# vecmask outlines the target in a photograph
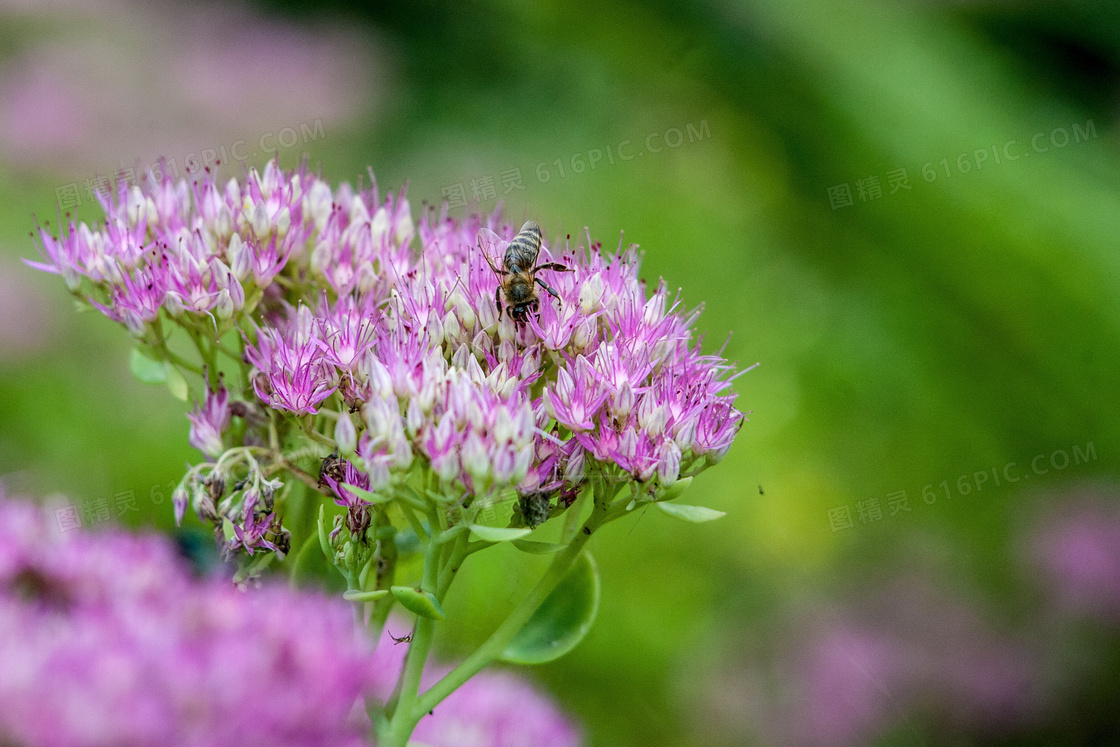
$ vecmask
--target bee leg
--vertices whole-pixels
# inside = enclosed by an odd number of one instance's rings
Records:
[[[539,265],[533,269],[534,272],[542,270],[551,270],[563,272],[573,272],[575,270],[559,263],[551,262]]]
[[[503,307],[501,301],[501,289],[500,287],[495,290],[495,301],[499,317],[499,321],[501,320],[503,311]]]
[[[545,290],[551,295],[558,300],[560,300],[560,298],[556,292],[539,278],[534,278],[535,282],[537,283]]]

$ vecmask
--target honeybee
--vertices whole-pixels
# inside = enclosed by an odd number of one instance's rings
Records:
[[[483,228],[478,235],[479,248],[491,269],[501,277],[494,294],[500,320],[503,310],[502,297],[509,307],[510,316],[516,323],[525,323],[529,313],[540,307],[536,287],[537,284],[559,301],[559,295],[536,274],[542,270],[569,272],[574,270],[561,264],[552,262],[535,265],[541,247],[542,235],[539,225],[534,221],[530,220],[525,222],[516,236],[505,246],[500,269],[492,261],[489,251],[505,242],[488,229]]]
[[[339,482],[344,481],[345,473],[346,461],[340,457],[338,450],[336,450],[326,457],[323,458],[318,475],[318,487],[321,488],[327,486],[326,477],[330,477]]]

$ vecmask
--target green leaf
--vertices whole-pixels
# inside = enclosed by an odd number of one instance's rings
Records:
[[[318,536],[311,536],[304,544],[295,556],[291,576],[292,585],[299,588],[321,588],[329,592],[340,593],[345,592],[347,588],[345,577],[341,573],[328,559],[322,549]]]
[[[348,601],[357,602],[372,602],[384,597],[390,593],[389,590],[383,590],[363,591],[347,591],[343,593],[343,598]]]
[[[182,401],[187,401],[189,396],[189,388],[186,380],[178,369],[174,366],[170,364],[166,364],[165,369],[166,383],[169,390],[174,397]]]
[[[590,553],[585,550],[538,609],[505,649],[500,658],[506,662],[520,664],[538,664],[555,660],[572,650],[589,632],[597,614],[601,590],[597,567]]]
[[[132,373],[140,382],[147,384],[158,384],[163,383],[167,380],[164,362],[154,360],[146,356],[137,348],[133,348],[130,353],[129,360],[129,366]]]
[[[444,619],[445,614],[437,598],[429,592],[417,588],[402,586],[392,586],[391,590],[394,596],[401,605],[410,611],[422,617],[438,620]]]
[[[511,544],[517,549],[530,554],[548,554],[563,549],[566,545],[521,539],[511,540]]]
[[[342,487],[359,499],[363,500],[370,503],[385,503],[391,501],[391,497],[372,492],[348,483],[343,483]]]
[[[470,527],[472,534],[478,539],[490,542],[501,542],[519,539],[531,533],[531,529],[527,527],[517,528],[503,528],[472,524]]]
[[[691,522],[698,523],[710,521],[723,517],[727,513],[705,507],[659,502],[655,504],[662,511],[670,516]]]

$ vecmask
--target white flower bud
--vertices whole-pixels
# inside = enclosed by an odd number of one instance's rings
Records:
[[[235,233],[231,237],[227,249],[227,258],[229,259],[231,270],[236,277],[240,280],[246,279],[249,275],[251,271],[251,258],[249,249],[242,239],[240,235]]]
[[[585,314],[589,314],[598,309],[601,301],[604,289],[603,281],[600,273],[595,273],[583,283],[579,295],[579,300],[581,311]]]
[[[183,299],[179,293],[175,291],[168,291],[165,295],[163,303],[164,308],[172,318],[178,318],[184,311]]]
[[[657,469],[660,484],[663,488],[670,486],[678,481],[682,455],[680,450],[672,440],[667,440],[663,448],[660,460],[658,464]]]
[[[392,378],[383,363],[370,351],[365,355],[365,367],[372,392],[372,398],[383,400],[388,398],[393,392]]]
[[[448,341],[458,341],[461,335],[461,327],[457,317],[454,313],[449,311],[443,319],[443,336]]]
[[[426,330],[430,344],[434,347],[438,347],[442,344],[444,337],[444,331],[443,324],[434,309],[429,312]]]
[[[82,278],[76,269],[69,265],[67,265],[62,268],[62,274],[65,284],[70,291],[76,291],[81,286]]]
[[[225,196],[227,204],[238,205],[242,203],[240,184],[236,178],[231,178],[227,183],[225,190]],[[186,186],[184,181],[183,186]]]
[[[482,441],[476,432],[471,431],[465,439],[461,448],[461,459],[463,467],[468,473],[477,480],[484,480],[490,474],[490,460]]]
[[[147,197],[145,202],[146,206],[146,210],[147,224],[150,226],[155,225],[159,220],[159,212],[154,202],[151,197]]]
[[[598,331],[597,320],[593,318],[589,318],[584,320],[578,324],[572,335],[571,343],[577,352],[585,350],[593,340]]]
[[[215,218],[213,230],[219,236],[224,238],[228,236],[232,233],[234,225],[233,217],[231,212],[227,206],[223,204],[219,209]]]
[[[512,478],[512,482],[519,482],[525,479],[533,459],[534,451],[533,446],[527,445],[518,450],[516,460],[514,471]]]
[[[375,272],[371,263],[367,261],[360,266],[357,273],[356,285],[359,291],[363,293],[369,292],[377,283],[377,277]]]
[[[517,330],[516,325],[509,313],[504,313],[498,325],[498,331],[499,339],[503,341],[507,340],[512,341],[515,339]]]
[[[664,431],[667,419],[667,415],[664,407],[660,404],[654,408],[650,417],[645,425],[648,435],[655,438],[661,435]]]
[[[425,420],[425,414],[420,404],[416,399],[412,399],[409,403],[406,420],[406,429],[410,437],[415,438],[424,424]]]
[[[260,202],[255,207],[252,214],[252,225],[254,233],[258,239],[262,239],[268,236],[270,229],[270,223],[268,213],[264,203]]]
[[[477,315],[479,324],[483,329],[492,330],[498,321],[496,306],[490,298],[486,297],[479,300],[477,304]]]
[[[474,311],[461,289],[456,288],[448,300],[450,307],[453,307],[461,325],[467,332],[472,332],[475,324],[476,318]]]
[[[357,444],[357,435],[355,427],[348,413],[344,411],[339,413],[334,433],[334,439],[341,454],[348,456],[353,454]]]
[[[618,421],[623,421],[628,417],[632,410],[634,405],[635,397],[633,390],[628,381],[623,381],[621,385],[612,397],[612,410],[615,417]]]
[[[291,224],[291,217],[289,208],[285,207],[278,212],[276,220],[277,232],[278,237],[282,238],[287,235]]]
[[[129,195],[126,204],[126,214],[129,227],[136,226],[142,216],[146,215],[146,210],[145,197],[139,186],[132,186],[129,191]]]
[[[332,195],[330,187],[323,181],[316,180],[309,193],[306,204],[318,231],[323,232],[332,210]]]
[[[220,319],[228,319],[234,314],[234,304],[230,292],[227,288],[222,288],[218,294],[214,309],[216,316]]]
[[[351,198],[349,209],[349,219],[351,224],[366,224],[369,220],[369,214],[363,200],[358,195]]]
[[[403,246],[410,240],[414,232],[414,225],[411,216],[409,204],[407,200],[403,200],[398,206],[396,218],[394,226],[394,239],[398,246]]]
[[[540,369],[540,362],[538,356],[531,354],[526,354],[522,362],[520,373],[522,379],[530,377]]]
[[[296,319],[296,332],[295,341],[296,345],[301,346],[307,345],[313,335],[316,324],[316,319],[310,307],[306,305],[300,305],[297,312]]]
[[[388,235],[391,228],[390,219],[387,211],[383,206],[376,211],[373,219],[370,223],[370,234],[375,248],[380,248],[382,243]]]
[[[583,448],[577,448],[575,452],[567,461],[565,467],[563,476],[565,481],[575,484],[580,482],[584,477],[586,470],[586,462]]]
[[[494,424],[491,430],[491,435],[497,444],[501,445],[512,440],[514,431],[512,419],[507,408],[502,406],[497,409],[495,416]]]
[[[139,314],[131,309],[125,309],[123,313],[123,320],[130,333],[138,338],[142,338],[146,330],[146,324]]]
[[[676,428],[677,432],[674,438],[675,443],[678,445],[682,452],[687,452],[691,451],[694,445],[698,423],[698,419],[694,416],[686,419]]]

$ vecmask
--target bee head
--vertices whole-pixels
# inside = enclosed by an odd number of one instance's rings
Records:
[[[509,310],[509,315],[514,322],[521,324],[525,323],[528,319],[532,303],[533,302],[512,306]]]

